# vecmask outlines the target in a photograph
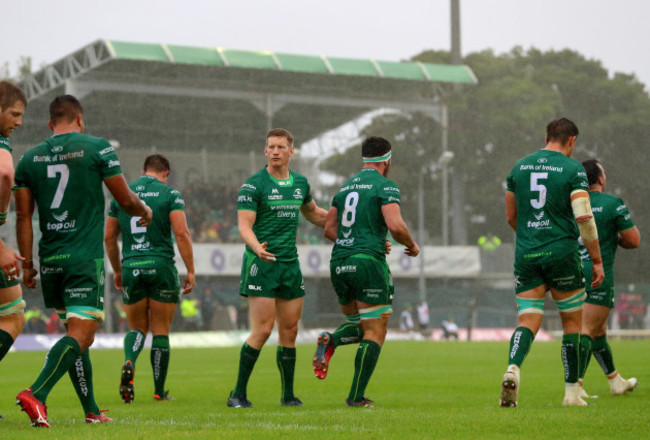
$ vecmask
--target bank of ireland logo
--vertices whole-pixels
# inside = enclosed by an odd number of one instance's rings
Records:
[[[546,163],[547,163],[548,159],[546,158],[541,158],[536,161],[541,164]]]
[[[53,214],[53,216],[56,220],[60,222],[64,222],[68,217],[68,211],[64,211],[62,214],[56,215],[58,214]]]
[[[539,212],[541,213],[535,214],[534,215],[535,219],[538,221],[539,221],[543,218],[545,213],[544,212],[544,211]]]
[[[136,188],[137,191],[143,191],[145,188],[145,186],[143,185],[138,185]]]
[[[249,272],[251,276],[255,277],[258,273],[258,266],[255,264],[254,263],[251,267]]]
[[[56,146],[51,149],[51,151],[54,153],[58,153],[62,151],[63,150],[63,146]]]

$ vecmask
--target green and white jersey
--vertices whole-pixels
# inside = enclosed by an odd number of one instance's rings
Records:
[[[144,175],[128,186],[153,210],[153,216],[151,224],[146,227],[139,225],[140,217],[132,217],[121,210],[116,200],[112,200],[108,215],[117,219],[122,235],[122,255],[125,267],[137,262],[131,260],[143,257],[162,257],[173,260],[175,254],[173,244],[171,223],[169,216],[171,212],[179,210],[184,212],[185,202],[180,192],[164,184],[154,177]]]
[[[55,135],[26,152],[20,159],[15,172],[15,188],[29,188],[37,206],[42,237],[39,242],[39,256],[42,263],[75,262],[103,257],[104,210],[105,202],[102,184],[104,179],[122,174],[120,163],[111,145],[104,139],[80,133],[68,133],[60,135]]]
[[[12,148],[10,139],[1,135],[0,136],[0,148],[9,151],[11,154],[12,152]]]
[[[331,206],[336,207],[338,227],[336,241],[332,251],[332,260],[337,259],[360,253],[371,255],[385,261],[385,242],[388,230],[382,212],[382,206],[391,203],[400,203],[400,190],[396,183],[385,177],[374,168],[363,168],[360,172],[347,181],[339,190],[333,199]]]
[[[614,270],[615,256],[618,245],[619,232],[633,228],[635,225],[631,218],[628,210],[622,199],[613,195],[594,191],[589,193],[592,210],[597,227],[600,248],[605,274],[605,279],[603,283],[599,288],[614,286]],[[586,248],[580,238],[580,254],[585,268],[584,273],[589,276],[591,273],[592,262]]]
[[[274,254],[278,262],[289,262],[297,259],[296,239],[300,210],[303,205],[312,201],[309,184],[307,178],[291,170],[289,179],[280,181],[276,179],[268,173],[265,167],[245,181],[238,192],[237,211],[256,211],[256,219],[252,229],[260,243],[268,242],[267,251]],[[253,251],[247,246],[247,251]]]
[[[578,249],[579,230],[572,210],[570,198],[574,190],[588,190],[588,183],[585,170],[581,163],[559,152],[542,149],[518,161],[507,179],[507,190],[514,193],[516,199],[517,213],[516,248],[515,259],[540,262],[556,260]]]

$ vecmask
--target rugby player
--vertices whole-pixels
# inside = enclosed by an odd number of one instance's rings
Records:
[[[152,223],[147,227],[140,226],[138,217],[129,216],[119,206],[116,200],[112,200],[106,223],[105,239],[106,251],[114,272],[115,287],[121,291],[130,330],[124,337],[125,361],[121,370],[120,395],[125,404],[134,401],[134,374],[136,361],[144,346],[146,335],[150,328],[153,337],[150,358],[154,379],[154,401],[176,400],[164,389],[170,358],[169,330],[180,296],[179,280],[174,261],[174,247],[172,237],[174,233],[180,254],[187,270],[182,293],[189,294],[194,287],[195,279],[192,244],[184,210],[185,203],[181,193],[166,185],[170,170],[170,163],[164,155],[154,154],[145,158],[143,175],[129,186],[154,212]],[[121,232],[123,241],[121,262],[118,238]]]
[[[611,310],[614,306],[614,268],[616,249],[620,246],[626,249],[638,248],[641,240],[639,230],[632,220],[629,211],[621,198],[604,192],[607,180],[604,168],[596,159],[590,159],[582,163],[586,171],[589,184],[589,195],[591,207],[596,222],[605,274],[605,280],[599,287],[592,289],[589,284],[592,261],[583,245],[580,250],[587,281],[587,297],[582,316],[582,332],[580,342],[580,381],[582,397],[590,397],[582,387],[583,380],[592,352],[609,381],[611,395],[621,395],[634,390],[637,385],[637,378],[624,379],[615,368],[611,349],[607,341],[607,321]]]
[[[507,190],[505,196],[507,221],[516,233],[516,241],[514,274],[518,315],[518,326],[511,337],[507,370],[502,379],[500,402],[501,407],[517,407],[520,382],[520,368],[543,321],[545,291],[549,290],[559,309],[563,330],[561,353],[564,367],[565,393],[562,406],[587,406],[581,396],[578,382],[579,368],[579,352],[582,309],[585,298],[585,283],[578,251],[578,235],[582,239],[593,262],[592,288],[598,287],[603,282],[604,274],[596,227],[589,201],[587,176],[581,163],[571,158],[579,131],[573,121],[563,118],[550,122],[546,128],[546,147],[518,161],[507,178]]]
[[[4,358],[25,325],[25,302],[22,297],[22,290],[20,284],[20,267],[19,262],[22,258],[13,251],[7,248],[0,238],[0,361]],[[14,177],[11,142],[9,138],[13,131],[22,124],[22,119],[27,103],[26,96],[19,87],[9,81],[0,81],[0,225],[6,224]]]
[[[352,407],[373,407],[374,403],[365,396],[365,391],[378,360],[386,336],[388,323],[392,310],[394,287],[392,278],[385,255],[391,251],[390,242],[386,241],[387,231],[398,242],[406,247],[404,254],[415,258],[420,251],[401,215],[400,206],[401,195],[398,185],[387,177],[391,164],[392,146],[386,139],[379,137],[369,137],[363,141],[361,149],[363,164],[362,170],[346,182],[335,195],[328,213],[325,228],[325,236],[334,242],[330,264],[330,276],[346,321],[331,334],[324,332],[319,335],[313,366],[316,376],[322,379],[326,377],[330,359],[338,346],[359,343],[355,359],[353,380],[345,405]]]
[[[51,104],[49,126],[54,135],[28,151],[18,162],[15,177],[15,193],[18,247],[23,257],[23,283],[29,288],[34,288],[36,271],[32,265],[32,252],[33,238],[32,217],[37,204],[41,237],[39,241],[39,258],[42,288],[45,306],[55,309],[66,327],[66,335],[56,342],[47,354],[45,364],[35,383],[17,395],[17,402],[36,427],[50,427],[45,404],[48,394],[67,371],[86,414],[86,423],[102,423],[113,421],[100,411],[94,397],[91,364],[89,350],[99,325],[104,319],[103,305],[104,279],[103,242],[104,204],[102,181],[124,210],[132,215],[142,217],[140,226],[148,226],[153,212],[129,188],[122,174],[120,163],[111,145],[104,139],[84,134],[85,127],[82,106],[76,98],[70,95],[55,97]]]
[[[237,383],[227,399],[227,407],[246,408],[253,406],[247,397],[247,384],[262,348],[272,331],[277,320],[278,340],[276,359],[281,378],[282,392],[280,402],[282,406],[304,406],[294,394],[293,386],[296,357],[295,345],[305,292],[296,246],[296,236],[300,212],[309,222],[324,228],[327,212],[318,206],[312,197],[309,184],[306,178],[290,169],[290,158],[294,155],[293,136],[288,130],[278,128],[268,131],[264,151],[269,163],[264,168],[246,180],[239,190],[237,207],[240,236],[246,245],[241,272],[240,295],[248,298],[251,324],[251,333],[241,348]]]

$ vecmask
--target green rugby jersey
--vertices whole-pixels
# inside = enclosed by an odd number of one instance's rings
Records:
[[[12,148],[10,139],[1,135],[0,136],[0,148],[7,150],[11,153],[12,153]]]
[[[154,256],[163,257],[173,260],[175,255],[172,236],[172,229],[169,217],[170,213],[177,210],[184,211],[184,200],[180,192],[170,187],[151,176],[144,175],[128,186],[153,210],[153,216],[151,224],[145,228],[138,223],[139,217],[132,217],[121,210],[116,200],[112,200],[108,215],[118,220],[122,236],[122,255],[125,266],[133,262],[128,259]]]
[[[605,275],[605,279],[599,289],[614,286],[614,270],[615,256],[618,246],[618,233],[635,227],[628,210],[622,199],[613,195],[594,191],[589,193],[592,211],[596,222],[598,233],[601,254]],[[581,257],[583,261],[584,271],[588,279],[591,277],[592,262],[588,253],[581,240],[579,240]]]
[[[29,188],[37,206],[39,217],[39,224],[42,236],[39,242],[39,257],[42,263],[75,262],[103,257],[104,210],[105,202],[102,185],[104,179],[122,174],[120,163],[111,145],[104,139],[80,133],[68,133],[53,136],[26,152],[19,160],[15,174],[15,188]]]
[[[277,260],[283,262],[289,262],[297,259],[296,237],[301,206],[312,201],[309,183],[305,177],[291,170],[289,179],[282,181],[276,179],[268,173],[265,167],[245,181],[238,192],[237,211],[253,211],[257,213],[253,231],[260,243],[268,242],[267,251],[274,254]],[[253,252],[247,245],[246,250]]]
[[[378,170],[371,168],[364,168],[350,179],[339,189],[332,202],[332,206],[337,208],[337,220],[338,224],[337,237],[332,253],[332,259],[344,258],[351,255],[360,253],[372,255],[385,261],[385,241],[388,230],[381,210],[383,205],[393,203],[401,203],[400,190],[396,183],[385,177]]]
[[[515,258],[543,262],[557,259],[577,250],[579,233],[571,205],[570,197],[574,190],[588,190],[588,183],[585,170],[581,163],[559,152],[542,149],[518,161],[507,178],[507,190],[514,193],[516,199],[517,213],[516,247]]]

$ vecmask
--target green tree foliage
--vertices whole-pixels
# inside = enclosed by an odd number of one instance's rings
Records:
[[[467,240],[470,245],[483,233],[490,231],[511,242],[514,236],[505,221],[504,190],[505,180],[515,161],[545,145],[545,126],[550,120],[563,116],[574,119],[581,131],[574,157],[579,160],[595,157],[604,164],[608,175],[607,191],[620,195],[626,202],[642,233],[650,230],[649,213],[640,181],[649,162],[646,143],[650,138],[650,98],[634,75],[617,73],[610,77],[600,61],[587,59],[573,50],[547,51],[515,47],[510,52],[498,55],[489,50],[468,54],[463,60],[475,73],[479,81],[478,85],[459,88],[447,87],[445,99],[449,107],[449,149],[455,153],[451,171],[465,184],[461,191],[452,192],[464,196],[461,206],[468,221],[464,225],[462,215],[451,219],[451,225],[467,229]],[[439,125],[429,115],[396,115],[380,116],[363,134],[383,135],[393,142],[396,154],[391,176],[401,187],[407,201],[403,205],[404,216],[411,227],[417,223],[417,171],[423,168],[428,171],[425,178],[426,198],[426,228],[434,239],[440,228],[440,181],[434,166],[426,166],[435,162],[441,151],[441,138]],[[341,156],[332,158],[324,165],[329,170],[347,178],[359,168],[358,147]],[[412,58],[417,61],[436,63],[449,63],[449,53],[444,51],[426,51]],[[641,265],[650,254],[643,246],[637,253],[638,267],[631,266],[621,269],[625,275],[644,274]],[[437,244],[435,239],[425,244]]]

